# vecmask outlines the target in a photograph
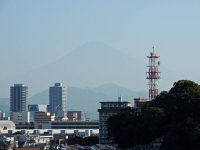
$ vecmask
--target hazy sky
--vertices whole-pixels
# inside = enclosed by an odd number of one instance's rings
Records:
[[[60,58],[74,49],[87,42],[93,41],[102,42],[143,61],[147,62],[146,56],[151,50],[151,48],[154,44],[156,53],[161,56],[161,65],[178,74],[183,79],[190,79],[199,83],[200,79],[200,73],[199,69],[200,59],[200,0],[156,0],[95,0],[58,0],[0,0],[0,80],[4,80],[7,78],[23,73],[50,63]]]

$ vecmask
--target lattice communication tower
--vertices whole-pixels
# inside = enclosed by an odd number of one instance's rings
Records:
[[[154,47],[152,47],[153,51],[149,54],[151,55],[146,57],[149,58],[149,65],[147,66],[148,68],[147,75],[146,79],[148,79],[149,91],[149,100],[151,100],[155,98],[158,94],[158,81],[160,78],[160,73],[158,69],[160,65],[160,61],[158,61],[158,58],[160,58],[160,56],[156,56],[156,54],[154,52]]]

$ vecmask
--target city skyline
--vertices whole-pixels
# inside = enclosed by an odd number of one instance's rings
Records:
[[[200,36],[198,28],[200,21],[196,18],[199,18],[199,11],[200,1],[190,1],[186,0],[180,1],[159,1],[151,0],[147,2],[129,0],[125,2],[119,1],[92,1],[88,0],[75,2],[71,1],[61,1],[58,3],[54,1],[27,1],[23,0],[19,1],[2,0],[0,3],[1,30],[0,31],[2,44],[0,46],[0,66],[1,70],[0,79],[1,84],[0,89],[3,91],[0,97],[8,97],[9,90],[7,90],[10,85],[17,82],[24,83],[33,87],[32,93],[37,93],[34,79],[28,82],[18,79],[18,77],[32,71],[52,63],[69,54],[86,43],[93,41],[99,42],[118,50],[123,53],[144,63],[144,68],[147,63],[146,55],[149,55],[152,46],[155,46],[155,52],[161,56],[161,70],[166,77],[161,79],[161,83],[165,80],[170,82],[167,87],[171,87],[175,80],[171,81],[167,76],[172,73],[179,79],[189,79],[199,83],[199,78],[200,72],[195,68],[198,68],[198,57],[200,48],[199,43]],[[84,87],[93,87],[101,85],[93,79],[91,82],[78,84],[73,82],[68,85]],[[127,83],[115,83],[129,88],[132,86]],[[142,78],[143,82],[141,85],[145,86],[145,67]],[[141,90],[143,87],[132,87],[131,90]],[[46,88],[50,84],[56,82],[53,78],[51,83],[45,83]],[[64,80],[56,79],[67,84],[69,79]],[[160,86],[162,90],[169,90],[165,86]],[[131,81],[133,85],[136,80]],[[44,90],[43,86],[39,91]],[[80,78],[81,82],[85,78]],[[16,79],[12,83],[11,79]],[[118,78],[119,82],[123,79]],[[2,89],[7,86],[6,90]]]
[[[178,0],[161,1],[157,0],[140,1],[134,0],[103,0],[99,1],[89,0],[80,0],[76,1],[64,0],[57,1],[53,0],[0,0],[0,92],[0,128],[1,134],[0,149],[16,149],[20,148],[31,149],[86,149],[163,149],[199,149],[200,131],[199,109],[200,105],[200,73],[199,69],[200,41],[200,1]]]

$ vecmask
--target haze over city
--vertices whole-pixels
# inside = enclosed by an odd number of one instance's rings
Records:
[[[200,74],[199,67],[200,45],[200,0],[170,0],[166,1],[156,0],[141,1],[135,0],[95,0],[81,0],[75,1],[71,0],[0,0],[0,149],[31,150],[57,150],[137,150],[141,149],[150,150],[195,150],[200,149],[199,143],[200,139]]]
[[[118,1],[114,0],[108,1],[93,1],[89,0],[79,1],[53,1],[49,0],[39,1],[32,1],[22,0],[18,1],[2,0],[0,3],[0,42],[0,66],[1,70],[0,77],[0,90],[2,91],[0,97],[9,97],[9,87],[15,83],[23,83],[29,86],[29,97],[46,89],[54,83],[59,81],[67,85],[84,88],[88,87],[92,88],[109,83],[114,83],[135,91],[148,91],[146,75],[148,59],[146,57],[155,45],[155,53],[161,56],[161,78],[159,86],[159,91],[168,90],[177,79],[190,79],[199,83],[198,59],[200,46],[199,43],[200,35],[198,30],[200,23],[199,17],[200,13],[199,11],[200,1],[194,1],[183,0],[173,1],[158,1],[154,0],[146,1]],[[46,74],[42,72],[45,70]]]

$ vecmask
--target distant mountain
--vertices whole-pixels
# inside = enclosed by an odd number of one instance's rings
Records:
[[[115,83],[129,88],[130,89],[142,89],[143,84],[145,86],[145,69],[146,64],[138,60],[105,44],[96,42],[89,42],[76,49],[59,60],[55,62],[45,66],[15,77],[16,78],[9,79],[5,81],[1,81],[1,88],[3,87],[7,94],[9,87],[15,83],[23,83],[30,87],[30,91],[29,94],[32,95],[44,90],[51,86],[56,82],[61,82],[65,85],[72,85],[78,87],[95,87],[102,84],[109,83]]]
[[[86,112],[87,116],[87,118],[94,119],[98,119],[98,114],[97,109],[101,107],[100,106],[99,102],[103,100],[109,100],[110,98],[106,95],[102,93],[94,92],[93,90],[89,89],[83,89],[74,87],[70,87],[69,89],[68,87],[68,94],[67,109],[70,110],[82,110]]]
[[[139,92],[133,91],[129,89],[123,87],[113,83],[107,83],[109,84],[105,84],[97,87],[93,89],[94,91],[106,94],[106,95],[112,97],[116,97],[114,98],[121,96],[125,98],[125,100],[132,100],[133,97],[148,97],[148,93],[146,92],[141,91]]]
[[[147,94],[142,92],[134,92],[115,86],[112,88],[113,84],[95,88],[91,88],[102,84],[113,83],[123,87],[126,87],[134,91],[147,91],[148,88],[146,84],[146,62],[147,60],[144,55],[144,62],[138,60],[105,44],[97,42],[88,42],[65,56],[57,61],[48,65],[42,67],[8,80],[0,81],[1,97],[8,97],[9,93],[9,87],[16,83],[23,83],[29,87],[29,97],[30,97],[46,89],[51,86],[53,86],[55,82],[62,82],[65,86],[69,85],[73,85],[75,87],[80,87],[79,91],[80,90],[85,92],[89,90],[90,92],[107,95],[110,100],[114,100],[117,96],[122,95],[124,99],[130,100],[134,97],[146,97]],[[169,87],[172,87],[174,81],[177,81],[179,76],[176,74],[166,69],[162,68],[162,64],[161,66],[162,70],[159,91],[164,90],[169,90]],[[45,93],[41,93],[40,97],[35,97],[33,103],[38,102],[38,99],[41,104],[45,104],[48,100],[48,91]],[[77,102],[82,98],[77,98]],[[91,87],[86,89],[82,87]],[[70,93],[67,94],[70,96]]]
[[[37,94],[36,94],[30,98],[29,99],[29,103],[32,104],[42,104],[47,105],[49,102],[49,90],[44,90],[44,91]]]
[[[68,86],[67,91],[67,110],[82,110],[86,112],[88,117],[91,119],[98,119],[98,115],[97,110],[100,106],[99,102],[102,101],[117,101],[118,93],[119,91],[124,101],[132,101],[133,103],[133,98],[136,97],[146,97],[148,93],[144,92],[135,92],[115,84],[109,83],[111,84],[105,84],[95,88],[80,88]],[[49,92],[50,91],[46,90],[42,92],[35,95],[29,99],[29,103],[36,104],[48,104],[49,102]],[[144,93],[143,94],[143,95],[140,94]]]
[[[113,83],[108,83],[110,84],[104,84],[95,88],[81,88],[69,86],[67,88],[67,110],[81,110],[86,112],[87,113],[87,117],[91,119],[98,119],[98,114],[97,109],[101,108],[100,107],[100,101],[117,101],[118,96],[122,96],[123,101],[129,101],[133,102],[133,98],[138,97],[147,97],[149,93],[145,92],[136,92],[123,87]],[[30,98],[29,99],[29,104],[49,104],[49,91],[48,89],[35,95]],[[0,110],[7,113],[6,114],[8,117],[9,113],[10,99],[8,98],[0,98]]]

